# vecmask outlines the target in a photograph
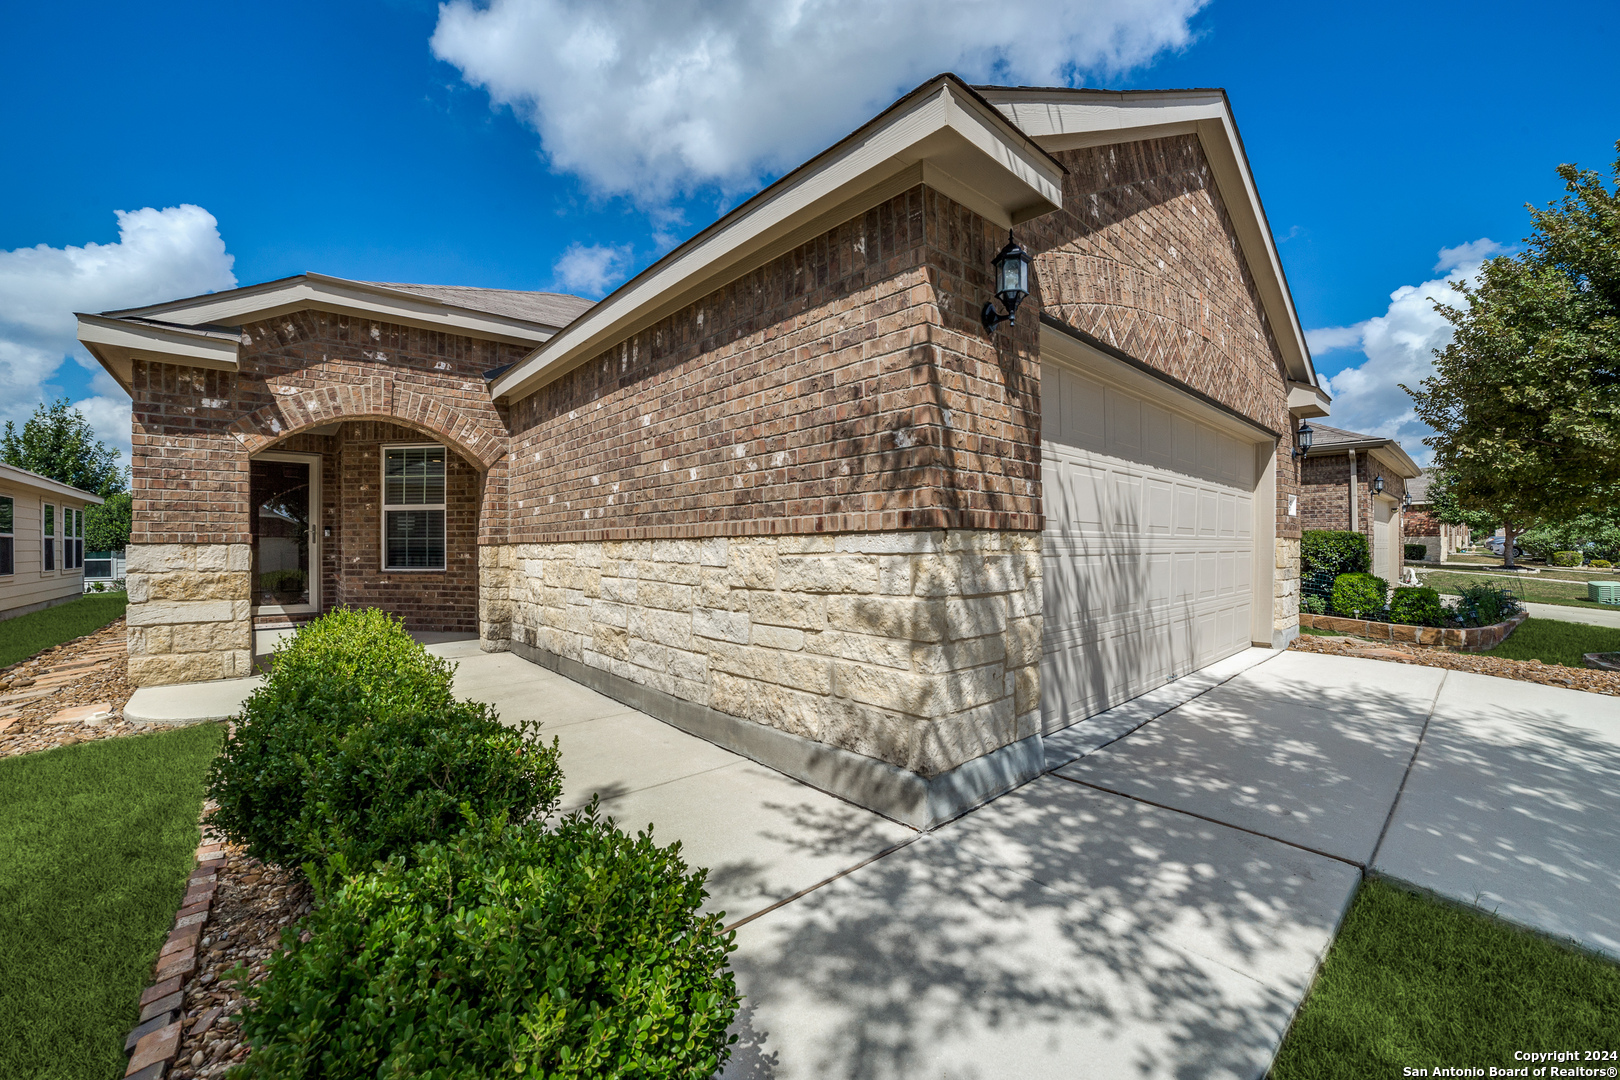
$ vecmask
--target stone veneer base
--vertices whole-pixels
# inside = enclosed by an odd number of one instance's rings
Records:
[[[597,668],[512,640],[505,648],[519,656],[698,737],[848,801],[920,830],[930,829],[1041,774],[1045,757],[1039,733],[928,778],[888,763],[686,701]]]

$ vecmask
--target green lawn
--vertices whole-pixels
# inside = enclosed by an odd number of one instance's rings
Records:
[[[90,594],[57,606],[0,621],[0,669],[18,662],[55,645],[95,632],[123,615],[127,604],[127,593],[108,593],[104,594]]]
[[[1270,1074],[1274,1080],[1363,1080],[1370,1077],[1400,1077],[1404,1067],[1517,1067],[1514,1051],[1620,1048],[1620,965],[1504,924],[1484,913],[1419,895],[1374,878],[1363,885],[1311,991],[1286,1038]]]
[[[125,1038],[139,1017],[138,999],[182,897],[196,849],[205,770],[223,740],[219,724],[155,734],[111,739],[0,759],[0,1076],[12,1080],[106,1080],[123,1075]]]
[[[1528,618],[1501,644],[1483,654],[1517,660],[1539,660],[1545,663],[1584,668],[1583,653],[1620,651],[1620,629],[1565,622],[1548,619]]]
[[[1419,573],[1423,584],[1445,594],[1457,594],[1461,586],[1488,583],[1506,585],[1524,601],[1611,610],[1619,610],[1615,606],[1589,601],[1585,582],[1565,582],[1541,580],[1537,575],[1490,574],[1476,573],[1450,573],[1443,571],[1427,571]],[[1604,580],[1618,580],[1612,576]]]

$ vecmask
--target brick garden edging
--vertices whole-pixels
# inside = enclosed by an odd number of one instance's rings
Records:
[[[172,929],[155,963],[152,984],[140,995],[140,1022],[126,1040],[126,1051],[133,1052],[126,1073],[126,1080],[161,1080],[179,1052],[184,1031],[183,1010],[183,988],[186,978],[196,970],[198,946],[211,909],[217,886],[217,871],[225,858],[223,841],[205,823],[201,824],[201,842],[196,853],[197,865],[188,879],[187,888]],[[204,806],[204,822],[212,807]]]
[[[1461,629],[1426,627],[1354,619],[1300,612],[1301,628],[1325,630],[1383,641],[1454,648],[1472,652],[1493,648],[1511,634],[1528,615],[1523,612],[1504,622],[1485,626]]]

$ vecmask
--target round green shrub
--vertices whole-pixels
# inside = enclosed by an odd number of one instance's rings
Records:
[[[553,813],[561,794],[562,777],[555,740],[549,747],[539,740],[539,721],[512,728],[500,723],[492,706],[465,700],[435,713],[401,713],[355,725],[305,750],[306,786],[299,817],[289,825],[285,843],[303,859],[334,867],[339,873],[367,869],[374,861],[409,852],[415,845],[453,834],[466,806],[484,818],[505,812],[512,820],[542,819]]]
[[[1434,627],[1448,625],[1450,619],[1441,602],[1437,590],[1426,587],[1396,587],[1389,605],[1389,618],[1392,623],[1407,625]]]
[[[209,796],[218,804],[210,824],[261,860],[284,865],[300,865],[306,858],[304,816],[313,763],[332,750],[352,727],[403,715],[442,716],[452,707],[452,665],[428,654],[403,628],[403,624],[380,611],[342,611],[327,615],[302,628],[276,650],[266,682],[249,697],[208,777]]]
[[[1614,564],[1610,560],[1598,558],[1599,559],[1592,559],[1589,564],[1591,567],[1601,569],[1608,569],[1612,568]]]
[[[1557,551],[1551,555],[1549,560],[1552,565],[1563,567],[1576,567],[1582,565],[1583,557],[1579,551]]]
[[[419,847],[408,864],[400,858],[342,882],[301,925],[302,936],[288,930],[241,1025],[253,1048],[239,1075],[284,1080],[374,1080],[379,1077],[456,1078],[711,1077],[730,1055],[728,1029],[740,1002],[727,957],[734,946],[718,915],[699,915],[706,871],[688,872],[675,847],[657,848],[647,832],[633,839],[597,817],[595,805],[547,830],[535,825],[468,829],[448,842]]]
[[[1408,543],[1403,545],[1404,551],[1404,559],[1411,561],[1416,561],[1420,562],[1426,560],[1427,544]]]
[[[1365,573],[1345,573],[1336,577],[1333,584],[1331,606],[1336,615],[1354,618],[1373,618],[1384,610],[1389,587],[1384,579]]]
[[[1322,615],[1327,613],[1327,601],[1319,595],[1302,594],[1300,607],[1301,611],[1314,615]]]
[[[1358,531],[1307,530],[1302,533],[1301,544],[1302,571],[1309,573],[1315,571],[1328,572],[1336,576],[1345,573],[1366,573],[1370,568],[1370,552],[1366,536]]]

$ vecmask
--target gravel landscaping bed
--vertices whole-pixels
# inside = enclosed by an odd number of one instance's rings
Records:
[[[1401,663],[1452,669],[1620,697],[1620,672],[1574,668],[1532,660],[1524,661],[1467,653],[1460,653],[1440,648],[1365,641],[1352,638],[1303,635],[1290,644],[1293,650],[1385,660]]]
[[[69,745],[96,739],[136,734],[143,729],[123,721],[122,710],[136,688],[127,681],[127,633],[121,617],[95,633],[49,649],[0,672],[0,757]]]
[[[198,966],[184,984],[184,1035],[169,1080],[218,1076],[248,1055],[250,1049],[242,1040],[237,1018],[245,1003],[243,990],[226,977],[238,964],[248,966],[252,983],[263,979],[265,962],[279,946],[281,930],[310,911],[314,893],[300,874],[267,865],[228,847],[226,859],[218,872],[217,891],[198,951]]]

